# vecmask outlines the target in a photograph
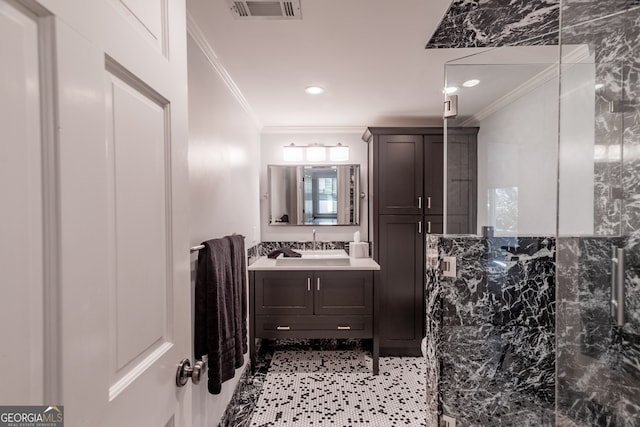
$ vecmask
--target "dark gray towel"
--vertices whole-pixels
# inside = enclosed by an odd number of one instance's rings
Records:
[[[198,258],[198,267],[195,290],[195,309],[194,342],[195,358],[199,360],[205,353],[208,357],[208,391],[213,394],[219,394],[221,390],[221,383],[234,377],[237,358],[235,354],[241,352],[242,348],[236,348],[236,337],[234,314],[236,306],[232,265],[231,245],[229,239],[214,239],[203,243],[205,247],[200,250]]]
[[[234,284],[235,304],[235,310],[234,321],[236,336],[236,367],[240,367],[244,362],[242,355],[247,352],[247,283],[246,260],[244,238],[242,235],[234,235],[226,237],[230,240],[231,247],[232,271]]]
[[[281,253],[285,257],[301,257],[302,255],[298,252],[297,252],[290,248],[286,247],[282,247],[280,248],[272,251],[266,256],[269,258],[273,259],[277,258]]]

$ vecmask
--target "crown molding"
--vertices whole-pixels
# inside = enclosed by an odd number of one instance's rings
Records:
[[[209,43],[203,32],[189,11],[186,12],[187,22],[187,32],[205,56],[210,64],[211,64],[233,96],[254,123],[258,129],[262,129],[262,124],[249,104],[239,88],[235,83],[233,79],[224,66]]]
[[[312,134],[349,133],[361,134],[367,126],[264,126],[261,133],[266,134]]]

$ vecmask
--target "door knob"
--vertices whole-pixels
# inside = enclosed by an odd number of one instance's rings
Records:
[[[176,378],[176,385],[179,387],[183,387],[188,382],[188,378],[192,378],[192,383],[197,385],[200,381],[206,371],[206,363],[200,360],[196,361],[192,369],[191,364],[189,359],[185,357],[179,364],[177,369]]]

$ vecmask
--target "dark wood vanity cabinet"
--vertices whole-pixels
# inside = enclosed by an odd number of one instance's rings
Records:
[[[347,338],[362,339],[373,338],[373,316],[374,310],[373,271],[365,270],[321,270],[311,271],[284,270],[262,271],[250,271],[250,354],[253,367],[255,362],[255,338],[277,339],[282,338]],[[374,373],[377,373],[377,348],[374,343]]]
[[[420,344],[424,334],[424,257],[425,235],[443,233],[444,196],[444,128],[407,128],[373,127],[368,129],[367,140],[370,144],[371,169],[373,257],[380,266],[380,284],[376,285],[380,295],[380,350],[382,355],[407,356],[420,356]],[[449,233],[475,233],[476,151],[476,135],[479,128],[448,128],[448,206]]]

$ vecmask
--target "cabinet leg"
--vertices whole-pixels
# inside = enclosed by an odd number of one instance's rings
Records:
[[[373,347],[372,351],[373,361],[373,374],[378,376],[379,372],[379,343],[378,339],[374,338],[373,341]]]
[[[250,372],[252,376],[255,375],[256,361],[256,351],[255,338],[251,335],[250,334],[249,342],[250,362],[249,360],[250,366]]]

